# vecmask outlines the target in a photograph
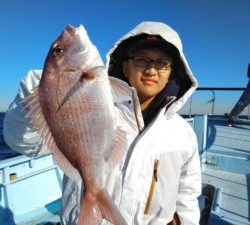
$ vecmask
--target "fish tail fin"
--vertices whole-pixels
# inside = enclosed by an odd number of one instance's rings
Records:
[[[79,217],[77,223],[77,225],[96,225],[100,224],[102,219],[102,215],[97,201],[95,196],[88,192],[85,192],[84,195],[83,199],[81,203],[81,208]]]
[[[98,201],[98,202],[102,216],[113,224],[116,225],[127,225],[127,224],[125,220],[119,210],[113,202],[107,192],[103,190],[104,191],[99,192],[98,197],[97,195]]]
[[[95,196],[87,192],[85,192],[79,217],[77,224],[78,225],[96,225],[100,224],[103,218],[107,219],[110,222],[115,225],[127,225],[122,215],[119,211],[119,210],[112,201],[107,192],[103,190],[102,190]]]

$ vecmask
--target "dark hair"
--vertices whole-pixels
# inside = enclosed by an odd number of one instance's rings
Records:
[[[162,37],[158,35],[153,35],[144,34],[136,36],[131,40],[132,42],[128,47],[127,54],[129,55],[134,54],[138,52],[143,49],[150,49],[155,48],[159,49],[169,55],[173,57],[177,57],[179,56],[179,52],[177,48],[172,44],[163,39]]]

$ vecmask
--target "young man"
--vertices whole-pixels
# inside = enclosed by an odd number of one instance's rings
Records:
[[[189,68],[182,50],[181,40],[176,32],[166,24],[155,22],[142,22],[116,43],[107,56],[107,65],[115,102],[127,127],[127,141],[130,147],[120,165],[107,175],[106,184],[109,193],[123,215],[128,225],[162,225],[171,224],[175,215],[178,216],[180,224],[198,225],[200,216],[197,198],[201,191],[201,172],[196,137],[191,127],[177,113],[198,85]],[[36,132],[21,115],[21,108],[20,99],[29,94],[31,89],[39,83],[41,71],[31,71],[23,81],[19,94],[7,113],[5,118],[4,131],[6,142],[16,150],[28,155],[36,155],[47,150],[41,139]],[[65,176],[63,186],[61,224],[74,225],[79,217],[80,201],[83,187],[81,181],[75,182]],[[131,90],[130,95],[119,91],[119,85],[126,87]],[[103,220],[102,224],[110,224]],[[16,132],[11,132],[14,127]]]

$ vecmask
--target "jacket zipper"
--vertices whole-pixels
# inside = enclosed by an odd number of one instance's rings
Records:
[[[154,164],[153,174],[151,182],[149,194],[146,203],[146,205],[144,210],[144,214],[148,214],[152,200],[155,187],[155,183],[158,181],[158,177],[157,173],[159,164],[159,159],[155,159]],[[132,99],[133,103],[135,116],[139,133],[143,131],[138,119],[138,117],[135,105],[135,100],[133,95],[132,94]],[[168,100],[167,98],[166,100],[166,104],[165,106],[166,108],[165,113],[169,107],[174,101],[177,98],[173,96],[169,96]],[[148,126],[144,131],[148,129],[151,126]],[[141,133],[136,142],[137,142],[139,138],[142,134],[143,133]]]
[[[148,214],[150,207],[153,197],[154,190],[155,188],[155,184],[158,180],[158,176],[157,174],[159,163],[159,159],[155,159],[154,164],[152,179],[150,187],[149,194],[147,199],[146,204],[144,211],[144,214]]]

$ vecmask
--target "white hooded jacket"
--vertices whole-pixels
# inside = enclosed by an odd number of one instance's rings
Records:
[[[197,198],[201,191],[201,178],[200,163],[196,138],[194,132],[187,122],[176,113],[182,107],[197,86],[197,82],[193,76],[191,71],[183,54],[181,41],[177,33],[165,24],[152,22],[143,22],[118,41],[107,55],[107,67],[111,68],[113,53],[123,41],[133,36],[144,33],[161,35],[162,38],[171,43],[179,50],[180,67],[184,68],[186,78],[190,80],[190,85],[185,92],[174,101],[165,106],[148,126],[143,130],[143,120],[136,91],[123,81],[111,77],[112,90],[115,102],[121,113],[128,134],[127,141],[130,147],[122,160],[106,178],[106,187],[114,202],[118,206],[128,225],[165,225],[173,220],[174,212],[178,214],[181,224],[188,225],[198,225],[200,216]],[[22,81],[18,94],[5,116],[4,125],[4,135],[6,143],[15,150],[29,156],[49,153],[46,147],[37,132],[23,115],[20,100],[29,94],[33,88],[39,84],[42,71],[33,69]],[[83,189],[81,180],[77,183],[64,176],[61,221],[63,225],[75,225],[79,214],[81,194]],[[116,83],[128,87],[128,93],[120,93],[116,87]],[[105,219],[101,224],[110,224]],[[114,76],[120,78],[118,74]]]

